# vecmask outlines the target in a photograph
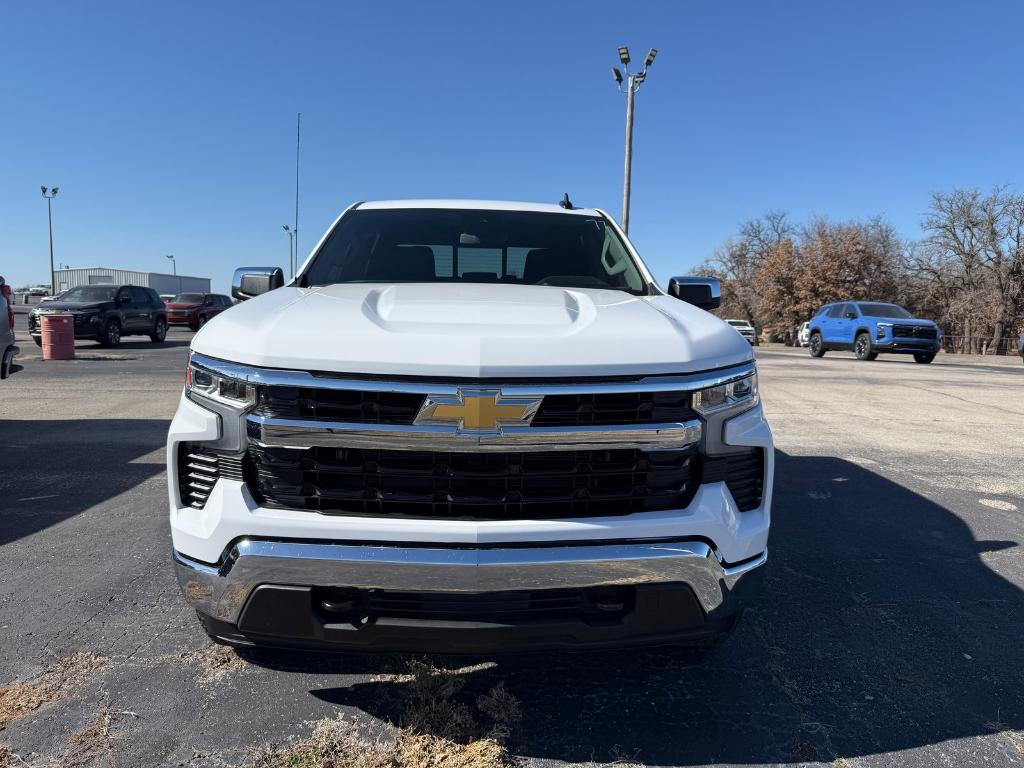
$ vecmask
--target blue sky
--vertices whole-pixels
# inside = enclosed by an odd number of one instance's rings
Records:
[[[293,217],[295,113],[304,113],[300,245],[304,256],[341,209],[354,200],[402,197],[470,197],[556,201],[568,190],[575,203],[620,213],[624,101],[610,75],[618,44],[628,44],[638,60],[651,45],[661,51],[637,103],[632,238],[660,280],[685,271],[706,257],[743,220],[773,208],[789,211],[798,220],[816,212],[837,219],[881,214],[913,238],[931,192],[961,186],[1019,185],[1024,163],[1023,45],[1024,5],[1019,3],[864,2],[428,2],[4,3],[0,25],[0,270],[14,284],[48,280],[46,212],[39,185],[60,186],[54,208],[55,258],[64,263],[166,271],[165,253],[175,253],[180,273],[213,276],[215,288],[225,290],[235,265],[287,262],[288,242],[280,226]]]

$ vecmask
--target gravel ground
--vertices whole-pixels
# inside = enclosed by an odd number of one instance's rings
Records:
[[[864,364],[841,352],[813,361],[802,350],[758,349],[762,391],[778,443],[775,514],[765,592],[734,636],[703,658],[678,649],[433,660],[443,671],[452,718],[471,711],[500,684],[518,703],[518,718],[499,732],[506,754],[532,765],[618,761],[660,765],[766,765],[907,766],[1024,764],[1024,560],[1024,474],[1021,470],[1024,368],[1017,359],[939,357],[930,367],[895,357]],[[8,764],[255,766],[253,748],[319,738],[313,723],[343,716],[365,732],[409,724],[418,689],[407,660],[394,657],[235,653],[210,646],[179,595],[170,564],[162,442],[180,390],[189,334],[174,330],[165,346],[131,338],[111,353],[82,342],[77,362],[43,363],[28,339],[24,371],[0,385],[0,744],[9,744]]]

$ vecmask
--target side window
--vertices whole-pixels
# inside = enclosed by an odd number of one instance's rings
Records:
[[[827,316],[830,318],[841,318],[843,314],[843,305],[837,304],[832,306],[828,309]]]
[[[842,305],[842,316],[845,318],[847,315],[852,314],[856,317],[858,314],[857,310],[854,304],[850,303]]]
[[[149,297],[145,289],[140,287],[131,287],[130,289],[133,303],[140,306],[148,306],[149,302]]]
[[[132,299],[131,293],[129,287],[123,287],[118,290],[116,301],[119,305],[126,300],[131,301]]]
[[[149,302],[151,306],[155,307],[159,307],[163,303],[159,296],[155,290],[148,287],[145,291]]]

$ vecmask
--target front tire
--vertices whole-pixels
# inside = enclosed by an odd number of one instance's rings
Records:
[[[877,358],[878,353],[871,350],[871,343],[870,334],[863,332],[857,335],[854,345],[854,351],[858,360],[865,361],[871,361]]]
[[[934,352],[929,353],[914,353],[913,357],[916,363],[923,364],[930,364],[933,360],[935,356]]]
[[[119,346],[121,339],[121,327],[120,322],[116,319],[111,318],[107,322],[99,341],[102,346],[110,348]]]
[[[155,322],[153,331],[150,335],[151,341],[155,343],[161,343],[165,340],[167,332],[167,325],[166,320],[162,318],[158,318]]]
[[[816,332],[811,335],[808,346],[810,356],[817,358],[821,358],[826,352],[820,333]]]
[[[32,338],[38,347],[42,347],[43,346],[42,337],[40,336],[33,336]]]

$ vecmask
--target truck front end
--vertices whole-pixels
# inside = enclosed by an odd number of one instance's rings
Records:
[[[180,404],[169,431],[167,453],[174,560],[182,592],[214,639],[237,644],[376,651],[479,652],[705,642],[730,630],[766,559],[774,463],[772,434],[765,420],[749,345],[719,320],[660,292],[610,290],[474,283],[324,285],[300,282],[234,308],[196,336]],[[338,339],[324,331],[314,341],[272,336],[287,328],[312,333],[311,316],[354,331]],[[472,218],[428,239],[459,244],[490,230]],[[558,258],[539,246],[527,254],[519,279]],[[594,212],[603,237],[623,237],[609,220]],[[615,257],[603,262],[614,276]]]

